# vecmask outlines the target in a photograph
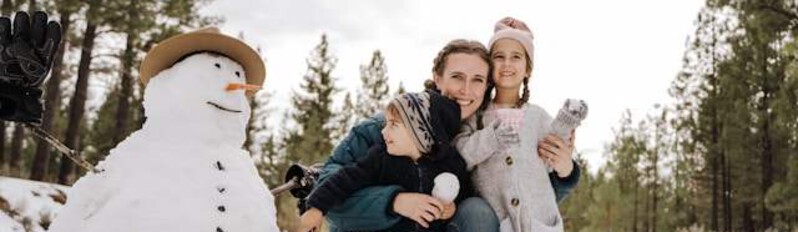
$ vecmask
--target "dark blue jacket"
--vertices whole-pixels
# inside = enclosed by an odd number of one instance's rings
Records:
[[[399,185],[401,192],[414,192],[431,194],[434,184],[434,178],[445,171],[454,174],[462,185],[455,201],[457,203],[466,198],[472,196],[472,190],[465,162],[456,150],[450,146],[442,149],[435,149],[432,155],[425,155],[415,161],[407,157],[394,156],[387,153],[386,148],[381,145],[376,145],[370,149],[367,157],[359,161],[354,165],[348,165],[332,175],[322,184],[314,189],[307,202],[308,206],[319,209],[325,213],[335,206],[341,204],[350,194],[367,186],[384,185]],[[422,227],[410,219],[404,218],[391,226],[387,231],[421,231]],[[447,220],[437,220],[432,223],[427,231],[445,231]],[[394,214],[389,206],[388,214]]]

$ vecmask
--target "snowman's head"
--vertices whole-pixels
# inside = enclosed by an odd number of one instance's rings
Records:
[[[225,137],[243,140],[246,127],[250,114],[249,102],[245,93],[246,89],[246,74],[243,67],[235,61],[221,54],[210,52],[202,52],[187,55],[169,68],[162,71],[152,78],[146,86],[144,97],[144,106],[148,124],[152,123],[165,125],[154,125],[165,129],[190,131],[188,133],[198,133]]]

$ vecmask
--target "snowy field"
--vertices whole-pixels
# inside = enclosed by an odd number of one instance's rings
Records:
[[[0,177],[0,209],[2,212],[0,215],[0,232],[44,232],[66,199],[65,193],[68,187],[55,184],[32,181],[7,177]]]

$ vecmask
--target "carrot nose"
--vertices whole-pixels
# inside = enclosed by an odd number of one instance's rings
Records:
[[[261,89],[261,87],[256,85],[247,84],[239,83],[230,83],[226,86],[225,90],[229,92],[230,91],[242,90],[249,91],[256,91]]]

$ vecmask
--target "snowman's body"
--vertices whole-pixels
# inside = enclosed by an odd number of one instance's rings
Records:
[[[136,232],[169,231],[246,232],[277,231],[274,199],[260,177],[249,154],[242,149],[250,109],[243,91],[225,91],[226,83],[244,82],[243,68],[235,62],[224,57],[203,53],[191,56],[155,76],[147,86],[144,103],[147,120],[142,129],[136,132],[112,150],[106,160],[97,165],[105,172],[88,174],[77,181],[69,192],[66,205],[60,210],[51,227],[52,232]]]

